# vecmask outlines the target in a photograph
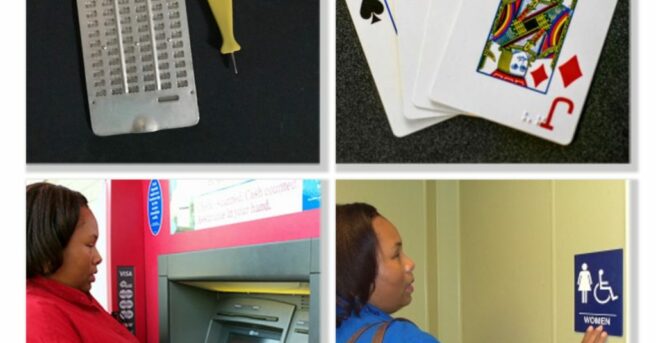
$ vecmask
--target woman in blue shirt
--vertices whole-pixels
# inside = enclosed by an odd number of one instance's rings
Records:
[[[374,207],[367,204],[357,203],[348,205],[337,205],[337,216],[337,342],[372,342],[375,334],[385,323],[389,323],[384,333],[385,342],[416,342],[439,343],[436,339],[409,321],[392,321],[390,314],[411,303],[414,279],[413,272],[415,265],[413,260],[403,252],[401,238],[394,225],[378,213]]]
[[[403,252],[401,238],[395,226],[380,214],[373,206],[361,202],[347,205],[337,205],[336,214],[336,262],[337,294],[336,333],[337,343],[400,342],[439,343],[437,339],[420,329],[410,321],[395,319],[390,315],[411,302],[412,298],[414,277],[413,272],[415,265],[413,260]],[[590,327],[586,333],[582,343],[604,343],[607,335],[600,326],[594,330]]]

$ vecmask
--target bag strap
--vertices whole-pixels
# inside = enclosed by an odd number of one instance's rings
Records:
[[[396,321],[408,321],[407,319],[401,318],[395,318],[388,321],[372,323],[362,327],[348,340],[348,343],[356,343],[360,336],[369,329],[376,325],[380,325],[376,330],[376,331],[371,342],[374,343],[382,343],[385,334],[387,330],[392,323]]]
[[[384,336],[387,330],[392,323],[396,321],[403,321],[410,322],[406,319],[402,318],[395,318],[391,320],[386,322],[377,329],[372,340],[372,343],[382,343],[383,341]]]
[[[357,341],[363,333],[372,327],[381,323],[383,322],[375,322],[377,323],[372,323],[362,327],[353,335],[351,337],[348,341],[348,343],[356,343]]]

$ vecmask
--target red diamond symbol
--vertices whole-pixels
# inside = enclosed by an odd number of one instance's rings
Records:
[[[582,73],[579,65],[577,56],[575,55],[566,62],[559,67],[560,72],[564,83],[564,87],[566,88],[575,81],[582,76]]]
[[[531,72],[531,76],[533,77],[534,84],[536,89],[543,81],[544,81],[548,78],[547,73],[546,75],[544,64],[537,69]]]

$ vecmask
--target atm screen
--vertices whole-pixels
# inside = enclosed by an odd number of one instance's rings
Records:
[[[249,336],[236,333],[230,333],[228,339],[227,343],[280,343],[280,341],[275,339],[266,338],[253,336]]]

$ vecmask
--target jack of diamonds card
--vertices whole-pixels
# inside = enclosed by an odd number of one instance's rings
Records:
[[[565,145],[572,141],[594,73],[617,0],[490,0],[471,0],[463,3],[444,57],[437,70],[430,96],[432,100],[531,134]],[[485,44],[472,44],[472,37],[485,37]]]

